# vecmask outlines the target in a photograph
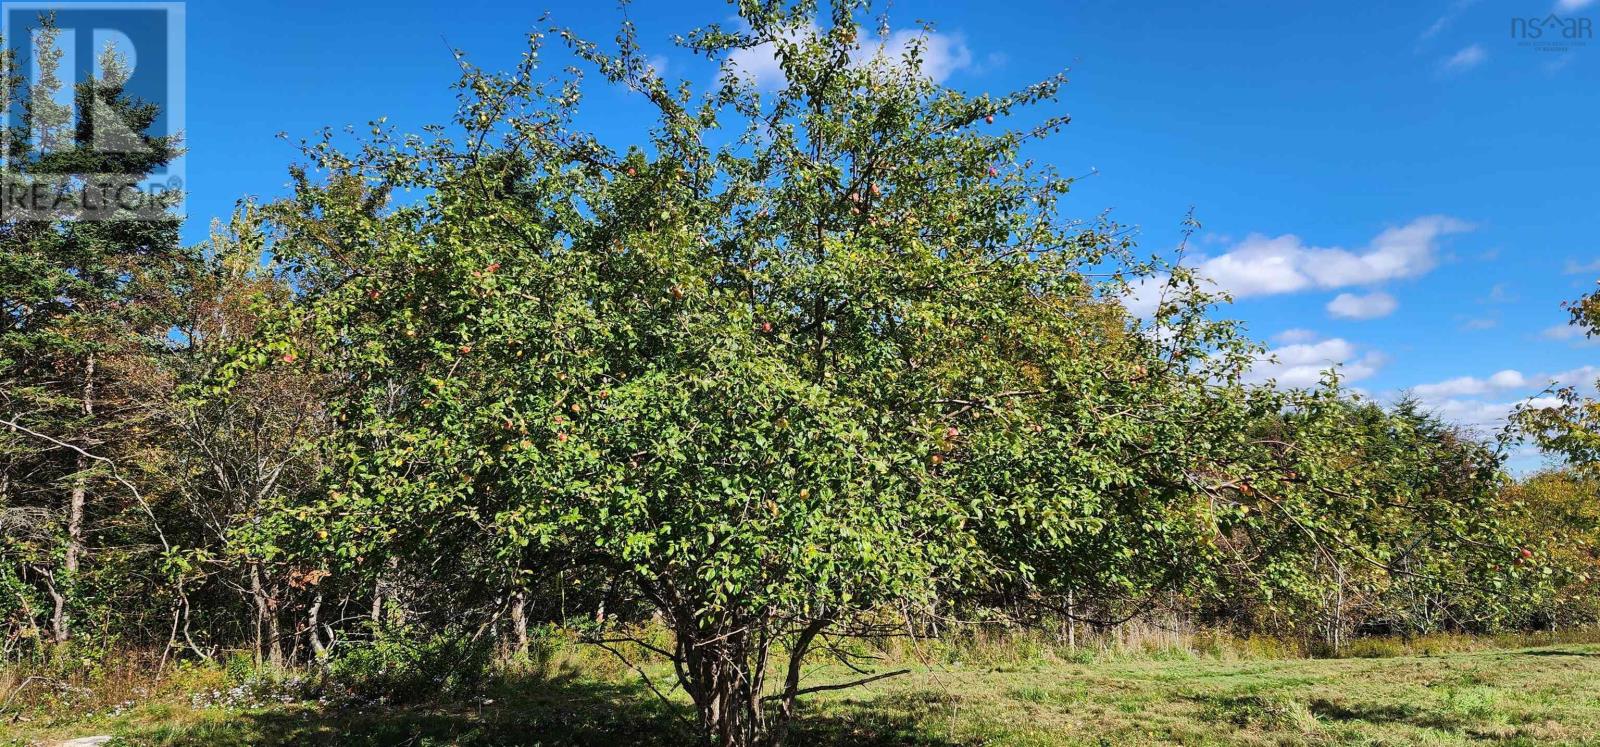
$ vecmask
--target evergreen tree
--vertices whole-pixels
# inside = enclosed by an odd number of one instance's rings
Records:
[[[53,216],[6,206],[0,213],[0,306],[5,311],[0,346],[0,510],[18,530],[0,538],[1,575],[20,595],[7,595],[0,605],[21,604],[24,620],[44,619],[49,637],[58,642],[70,638],[73,618],[95,603],[108,604],[121,578],[96,586],[97,545],[123,545],[101,530],[139,502],[113,475],[115,460],[134,454],[147,403],[131,394],[178,342],[170,339],[177,290],[186,284],[195,256],[179,244],[177,216],[165,213],[154,217],[121,207],[91,211],[80,202]],[[6,181],[13,189],[41,185],[71,203],[98,174],[132,182],[159,169],[179,154],[175,136],[149,134],[159,111],[155,105],[134,99],[124,91],[125,65],[110,47],[101,55],[100,77],[75,84],[70,106],[55,101],[62,86],[56,28],[46,17],[33,43],[39,74],[31,85],[22,78],[9,47],[0,65],[25,117],[5,132]],[[107,133],[138,133],[137,142],[108,145]]]

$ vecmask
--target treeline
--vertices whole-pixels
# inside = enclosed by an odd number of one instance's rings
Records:
[[[579,128],[577,79],[540,70],[545,34],[509,74],[464,67],[452,124],[403,137],[379,120],[360,142],[329,133],[305,143],[288,198],[248,205],[201,246],[182,246],[176,221],[0,220],[0,609],[7,662],[40,661],[143,648],[170,662],[246,651],[265,665],[318,667],[382,641],[449,639],[459,648],[525,650],[532,626],[558,624],[622,655],[643,650],[670,661],[709,738],[725,745],[781,741],[811,659],[851,656],[847,641],[938,635],[953,624],[1109,626],[1168,613],[1242,635],[1292,636],[1336,650],[1355,635],[1566,628],[1595,622],[1595,481],[1581,470],[1508,478],[1500,444],[1460,430],[1408,400],[1385,406],[1340,389],[1336,376],[1310,391],[1246,383],[1262,349],[1218,313],[1219,298],[1184,270],[1143,260],[1118,226],[1070,220],[1061,204],[1074,181],[1026,158],[1027,145],[1067,124],[1048,112],[1062,77],[1002,97],[960,95],[921,74],[918,49],[886,56],[851,4],[740,7],[740,28],[700,27],[681,42],[726,71],[705,97],[659,78],[626,29],[611,52],[556,29],[551,34],[612,85],[637,93],[660,113],[646,141],[618,149]],[[92,127],[26,100],[56,147],[17,131],[13,168],[44,175],[95,163]],[[76,110],[95,102],[147,127],[155,110],[126,96],[113,77],[80,85]],[[725,65],[733,50],[772,49],[785,80],[765,89]],[[1160,307],[1141,320],[1121,304],[1131,287],[1162,290]],[[147,137],[142,171],[173,158],[175,144]]]

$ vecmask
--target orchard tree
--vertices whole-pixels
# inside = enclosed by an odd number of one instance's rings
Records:
[[[665,646],[602,629],[590,639],[621,654],[647,649],[671,662],[709,741],[726,745],[782,743],[800,696],[895,674],[867,673],[855,683],[803,683],[804,666],[846,637],[916,634],[917,622],[1018,599],[1047,606],[1075,589],[1127,601],[1197,580],[1222,553],[1216,538],[1255,527],[1260,511],[1280,511],[1321,532],[1317,506],[1252,429],[1302,400],[1240,381],[1259,350],[1206,313],[1217,299],[1181,269],[1167,274],[1165,299],[1149,321],[1129,316],[1119,301],[1131,282],[1150,272],[1115,226],[1071,220],[1061,203],[1074,181],[1026,158],[1025,149],[1067,123],[1047,110],[1065,81],[1060,76],[1005,96],[965,96],[928,78],[920,42],[895,52],[860,24],[861,4],[842,1],[820,10],[815,2],[738,4],[739,28],[703,27],[678,41],[724,71],[718,86],[703,97],[658,77],[626,26],[613,52],[563,31],[553,32],[609,83],[637,93],[659,115],[646,143],[613,148],[578,127],[579,76],[541,78],[542,33],[512,74],[489,74],[464,63],[455,126],[399,138],[380,120],[362,147],[341,150],[332,134],[307,143],[293,196],[267,208],[272,253],[299,293],[237,355],[222,383],[266,368],[324,376],[335,431],[326,442],[327,495],[280,499],[241,539],[315,560],[334,575],[377,574],[390,559],[423,567],[457,563],[512,590],[578,568],[603,571],[656,609],[674,634]],[[769,89],[730,64],[739,51],[771,52],[783,76]],[[1258,504],[1250,480],[1282,495]]]
[[[1230,503],[1247,518],[1218,539],[1227,559],[1221,563],[1221,598],[1237,605],[1260,604],[1259,612],[1277,618],[1268,629],[1317,635],[1335,652],[1357,629],[1400,634],[1493,627],[1515,608],[1515,592],[1538,585],[1540,565],[1513,541],[1515,508],[1499,499],[1504,483],[1499,453],[1403,399],[1388,409],[1342,392],[1334,378],[1320,388],[1291,398],[1289,406],[1253,427],[1253,439],[1266,453],[1228,489]]]
[[[1550,557],[1550,564],[1555,570],[1552,593],[1529,601],[1520,611],[1529,619],[1518,621],[1527,626],[1536,625],[1569,629],[1593,624],[1600,616],[1600,600],[1594,580],[1600,573],[1600,500],[1595,475],[1586,471],[1565,469],[1544,471],[1527,476],[1507,489],[1506,497],[1524,508],[1520,533],[1527,538],[1526,548],[1533,554]]]
[[[1584,396],[1576,386],[1566,385],[1548,392],[1553,399],[1540,398],[1520,406],[1512,416],[1513,435],[1529,438],[1543,450],[1563,458],[1576,469],[1591,472],[1600,467],[1600,401]],[[1570,314],[1570,324],[1580,329],[1586,337],[1593,337],[1600,329],[1600,289],[1563,305]]]

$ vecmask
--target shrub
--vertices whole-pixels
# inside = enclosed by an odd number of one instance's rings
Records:
[[[334,687],[357,698],[387,702],[410,702],[467,697],[481,690],[491,658],[490,647],[474,640],[470,633],[449,630],[421,637],[404,632],[384,632],[371,641],[353,645],[336,655],[329,663],[328,678]]]

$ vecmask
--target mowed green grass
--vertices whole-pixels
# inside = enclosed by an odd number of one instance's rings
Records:
[[[859,689],[820,694],[808,701],[795,745],[1511,745],[1600,744],[1600,646],[1573,645],[1386,659],[1183,661],[1124,660],[1085,664],[1055,663],[995,668],[938,665]],[[533,682],[507,683],[488,695],[493,702],[440,707],[327,709],[308,702],[239,709],[196,708],[175,697],[137,705],[114,716],[57,714],[27,722],[0,723],[0,744],[30,744],[80,736],[113,733],[123,745],[289,744],[360,745],[674,745],[688,742],[683,706],[666,707],[633,682],[568,675]],[[815,682],[849,679],[844,671],[814,671]]]

